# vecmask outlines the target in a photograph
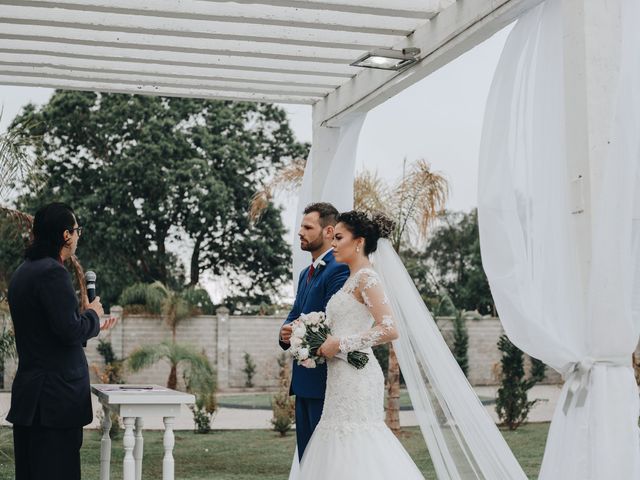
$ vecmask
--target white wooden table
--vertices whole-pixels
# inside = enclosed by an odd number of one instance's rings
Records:
[[[154,385],[127,385],[95,384],[90,388],[102,405],[104,413],[100,460],[100,480],[110,480],[111,441],[109,433],[111,426],[110,411],[117,413],[121,416],[125,428],[123,440],[124,455],[123,466],[123,480],[142,480],[143,438],[142,434],[144,417],[151,416],[162,416],[165,429],[163,443],[164,448],[163,467],[163,480],[174,480],[174,465],[173,450],[175,443],[173,428],[175,417],[179,415],[182,404],[192,404],[196,401],[193,395]]]

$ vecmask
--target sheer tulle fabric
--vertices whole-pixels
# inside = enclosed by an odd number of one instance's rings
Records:
[[[564,374],[567,380],[551,425],[540,479],[565,479],[640,478],[640,445],[638,435],[638,391],[629,361],[638,341],[638,242],[640,139],[640,3],[635,0],[622,0],[622,45],[620,82],[612,86],[614,103],[606,158],[598,159],[590,169],[591,230],[584,234],[576,233],[576,196],[581,192],[567,171],[565,132],[565,99],[562,1],[548,0],[522,17],[510,34],[498,66],[488,100],[482,141],[479,186],[479,217],[483,263],[503,325],[511,340],[530,355],[542,360]],[[587,267],[577,254],[576,245],[590,243],[590,263]]]
[[[378,250],[372,256],[373,264],[380,277],[389,300],[400,337],[393,343],[411,400],[439,480],[477,479],[498,480],[527,479],[498,429],[484,408],[456,362],[432,317],[404,266],[388,240],[384,239],[379,241]]]

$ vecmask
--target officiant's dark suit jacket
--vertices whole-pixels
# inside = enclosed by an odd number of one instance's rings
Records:
[[[304,269],[300,274],[295,302],[284,324],[290,323],[304,313],[325,311],[328,301],[344,284],[349,275],[349,270],[346,264],[336,262],[332,252],[328,252],[323,258],[325,265],[317,269],[308,283],[306,281],[310,266]],[[300,366],[294,360],[293,367],[290,394],[306,398],[324,398],[325,394],[327,373],[326,363],[311,369]],[[280,346],[286,350],[291,345],[280,342]]]
[[[59,261],[49,257],[37,260],[27,260],[16,270],[11,279],[8,292],[8,299],[14,328],[19,361],[17,373],[12,386],[11,406],[7,420],[15,425],[30,426],[36,423],[44,427],[59,428],[76,428],[91,423],[93,416],[91,405],[89,371],[82,344],[99,333],[99,317],[92,309],[79,314],[77,299],[69,273]]]

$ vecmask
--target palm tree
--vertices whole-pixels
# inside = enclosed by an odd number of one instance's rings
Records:
[[[213,378],[213,371],[206,357],[189,346],[181,345],[176,342],[177,327],[180,321],[191,316],[194,312],[193,306],[189,304],[182,294],[171,289],[160,282],[156,282],[147,286],[150,290],[154,290],[162,295],[161,306],[162,314],[172,333],[171,341],[165,341],[159,344],[140,347],[129,356],[129,366],[134,372],[147,367],[162,359],[167,360],[170,365],[170,371],[167,383],[168,388],[175,389],[177,385],[177,369],[179,363],[184,362],[189,365],[189,387],[195,391],[204,392],[214,391],[208,389],[207,385]]]
[[[16,184],[23,182],[33,173],[40,163],[40,159],[29,152],[29,147],[35,147],[36,151],[40,139],[27,133],[33,129],[35,124],[28,121],[26,123],[14,124],[6,132],[0,133],[0,222],[8,226],[2,230],[2,234],[14,235],[19,238],[28,238],[31,234],[33,223],[33,216],[15,209],[6,206],[15,192]],[[81,306],[84,310],[87,306],[87,294],[83,268],[76,257],[72,256],[68,261],[68,265],[74,274],[77,286],[80,291]],[[0,306],[6,303],[6,291],[7,285],[0,285]],[[33,187],[37,188],[45,178],[34,179]],[[3,113],[0,109],[0,120]]]
[[[403,163],[403,175],[395,184],[388,184],[374,173],[365,171],[356,176],[354,183],[354,208],[370,212],[382,212],[395,221],[396,227],[390,237],[396,252],[400,253],[404,245],[411,244],[424,239],[432,222],[443,212],[449,193],[448,181],[441,173],[432,171],[429,163],[423,158],[407,165],[406,158]],[[275,176],[273,181],[262,191],[255,194],[251,207],[251,217],[256,221],[276,191],[290,191],[300,187],[305,164],[298,160]],[[389,362],[386,385],[387,392],[386,423],[397,435],[400,431],[399,417],[400,397],[400,370],[393,347],[389,344]]]
[[[198,391],[206,389],[213,392],[215,379],[214,373],[209,361],[205,355],[197,351],[192,347],[163,340],[160,344],[142,346],[131,353],[127,362],[133,373],[153,365],[162,359],[170,364],[170,372],[167,381],[167,388],[176,390],[177,384],[177,370],[179,365],[184,365],[187,370],[186,376],[190,381],[191,388]]]
[[[176,341],[176,336],[177,326],[180,321],[192,315],[194,310],[181,293],[172,290],[160,282],[155,282],[149,286],[150,288],[158,290],[164,297],[161,303],[162,313],[172,333],[172,340],[174,344]]]
[[[275,195],[280,192],[286,192],[291,193],[299,189],[302,183],[306,162],[305,158],[296,158],[290,164],[285,166],[277,172],[271,181],[265,184],[262,190],[255,193],[252,198],[249,216],[254,222],[258,220]]]
[[[24,181],[38,164],[28,152],[28,146],[36,143],[34,138],[29,136],[25,133],[31,125],[20,125],[13,125],[5,132],[0,133],[0,224],[2,228],[1,235],[9,235],[11,239],[24,239],[30,235],[33,220],[31,216],[8,206],[15,193],[16,185]],[[4,304],[7,285],[1,284],[0,289],[0,304]],[[0,109],[0,120],[3,113]]]

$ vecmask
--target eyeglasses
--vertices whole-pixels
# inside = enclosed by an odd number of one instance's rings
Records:
[[[82,236],[83,228],[84,227],[80,226],[78,227],[73,228],[69,231],[74,232],[72,231],[77,231],[78,235],[78,237]]]

